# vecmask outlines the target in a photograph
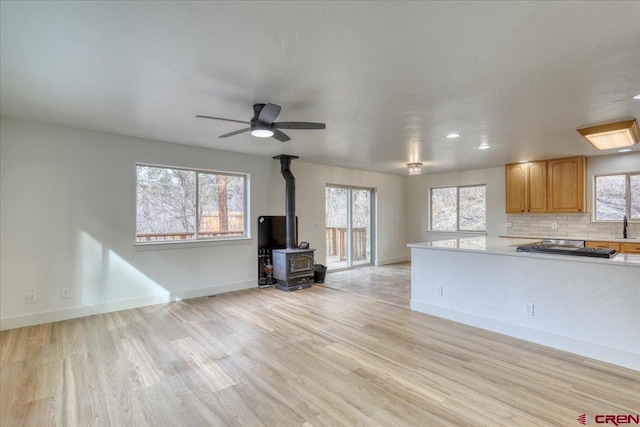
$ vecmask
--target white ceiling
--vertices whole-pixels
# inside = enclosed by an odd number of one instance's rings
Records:
[[[407,162],[425,162],[425,174],[499,166],[525,158],[537,159],[576,155],[612,154],[594,150],[574,129],[640,116],[640,101],[631,98],[640,93],[640,2],[533,2],[137,2],[1,2],[1,115],[98,131],[265,156],[283,153],[298,155],[303,161],[405,175]],[[271,102],[283,106],[278,121],[325,121],[327,130],[290,130],[291,142],[254,138],[247,133],[219,140],[218,136],[244,127],[240,124],[194,118],[196,113],[249,121],[256,102]],[[453,131],[462,135],[454,141],[444,137]],[[476,148],[486,142],[493,148],[481,152]]]

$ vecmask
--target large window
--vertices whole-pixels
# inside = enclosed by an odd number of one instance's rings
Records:
[[[215,239],[247,236],[246,221],[246,210],[247,180],[245,175],[171,168],[158,166],[137,165],[136,242],[146,242]]]
[[[431,188],[431,230],[436,231],[486,231],[486,185],[476,185],[474,186],[463,186],[457,187],[435,188]]]
[[[596,176],[594,188],[595,196],[595,221],[618,221],[623,219],[625,214],[629,220],[640,220],[640,173]]]

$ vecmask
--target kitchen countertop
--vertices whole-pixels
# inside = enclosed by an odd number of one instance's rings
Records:
[[[500,236],[500,238],[515,239],[536,239],[541,240],[545,239],[568,240],[598,241],[601,242],[612,242],[627,243],[636,244],[640,243],[640,238],[626,238],[628,239],[620,238],[580,237],[567,237],[557,236],[553,237],[535,236],[504,235],[506,236]]]
[[[503,255],[540,258],[573,262],[578,262],[612,264],[624,266],[640,267],[640,254],[619,254],[612,258],[601,258],[554,254],[516,252],[517,246],[539,242],[543,239],[529,238],[516,238],[512,236],[505,238],[482,236],[476,237],[465,237],[453,239],[438,240],[420,243],[407,244],[411,248],[472,252]]]

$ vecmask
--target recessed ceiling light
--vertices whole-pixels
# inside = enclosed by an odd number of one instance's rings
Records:
[[[640,94],[636,94],[638,95],[633,96],[633,99],[640,100]]]
[[[457,133],[450,133],[452,134],[448,134],[446,137],[451,139],[456,138],[458,138],[460,135]]]
[[[478,148],[478,149],[483,150],[489,149],[491,147],[488,145],[480,145]]]
[[[617,151],[619,152],[627,152],[631,151],[631,148],[625,148],[627,149],[621,149]]]

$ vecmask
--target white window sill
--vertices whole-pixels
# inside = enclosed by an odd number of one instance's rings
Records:
[[[602,224],[622,224],[623,220],[622,219],[618,220],[595,220],[595,219],[590,221],[591,223]],[[627,223],[640,223],[640,220],[636,219],[628,219]]]
[[[485,231],[451,231],[431,230],[427,230],[427,233],[432,234],[443,234],[464,235],[486,235],[489,234]]]
[[[207,247],[215,247],[237,245],[243,245],[252,243],[253,239],[250,237],[240,237],[236,238],[209,240],[195,240],[173,241],[139,242],[135,242],[135,252],[176,249],[183,249]]]

